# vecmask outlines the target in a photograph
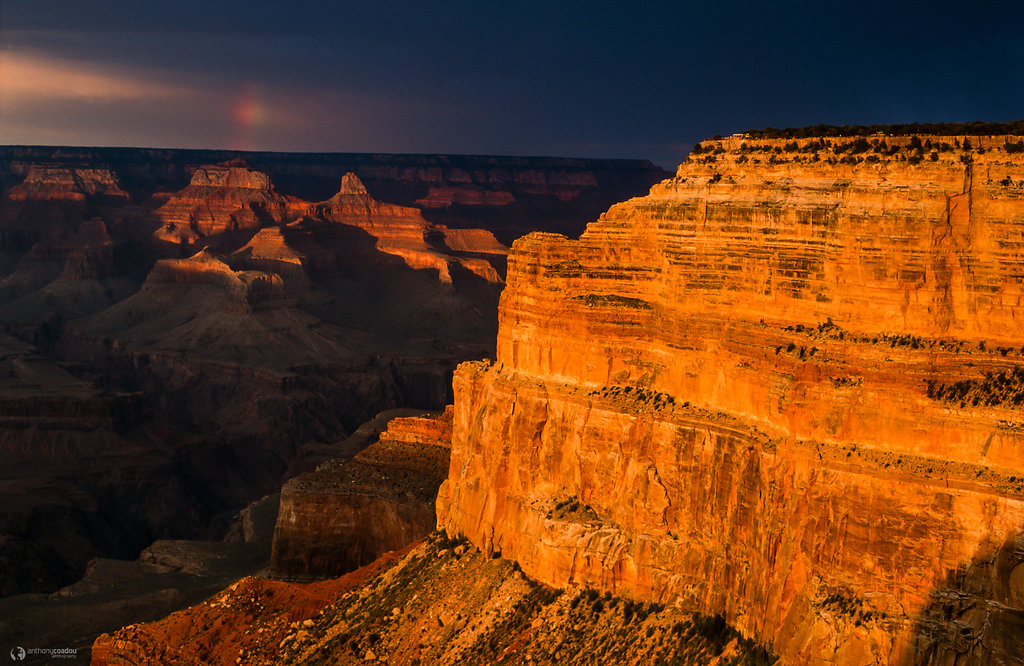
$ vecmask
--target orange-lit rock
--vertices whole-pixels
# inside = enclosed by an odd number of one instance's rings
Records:
[[[204,249],[187,259],[158,261],[143,286],[143,290],[154,290],[165,284],[196,284],[207,283],[225,289],[232,306],[247,311],[257,308],[283,304],[288,302],[280,276],[253,270],[235,271],[221,259]]]
[[[401,257],[409,267],[416,269],[435,269],[441,282],[452,283],[451,265],[457,265],[493,282],[502,281],[495,269],[486,259],[458,256],[465,251],[504,255],[507,251],[489,232],[477,229],[456,231],[451,244],[447,243],[448,231],[446,227],[429,223],[418,209],[382,203],[372,198],[356,175],[348,172],[343,178],[339,192],[328,201],[313,205],[307,211],[308,218],[302,224],[321,222],[341,223],[361,228],[376,239],[376,248],[382,252]],[[454,254],[445,252],[443,247],[437,247],[430,242],[432,236],[441,239]]]
[[[281,223],[289,219],[289,201],[275,191],[266,174],[230,164],[218,166],[207,166],[196,169],[188,186],[170,197],[155,213],[163,225],[154,233],[158,239],[170,242],[192,244],[202,237],[233,231],[258,228]]]
[[[833,138],[840,150],[806,148],[810,141],[715,141],[647,195],[616,205],[574,242],[554,234],[532,234],[514,244],[500,310],[496,365],[463,364],[456,374],[452,463],[438,502],[439,525],[520,563],[526,573],[555,586],[580,583],[661,602],[677,599],[702,612],[722,612],[743,631],[771,643],[786,663],[941,663],[959,651],[973,659],[1024,659],[1024,591],[1019,576],[1024,528],[1024,360],[1023,305],[1024,223],[1024,157],[1003,151],[1004,137],[971,137],[972,150],[955,149],[965,137],[931,137],[936,152],[912,150],[909,137],[885,137],[886,148]]]
[[[258,664],[275,663],[284,639],[298,629],[314,623],[309,619],[344,594],[359,587],[388,568],[415,546],[411,545],[404,550],[386,555],[361,569],[332,580],[302,584],[290,583],[245,577],[204,603],[185,609],[156,622],[127,626],[112,634],[101,634],[92,646],[91,663],[95,666],[123,666],[155,663],[184,665],[237,663]]]
[[[275,576],[289,579],[306,580],[340,575],[372,562],[387,551],[399,549],[433,531],[436,521],[434,506],[437,490],[448,470],[452,415],[450,410],[433,417],[401,417],[392,419],[378,441],[347,461],[330,461],[314,471],[292,479],[283,486],[271,562]]]
[[[88,196],[105,196],[123,200],[129,196],[122,190],[116,177],[108,168],[83,168],[41,165],[34,165],[29,168],[24,181],[9,192],[8,197],[12,200],[19,201],[45,199],[57,200],[62,199],[84,201]]]
[[[44,165],[33,165],[28,168],[25,179],[7,191],[0,203],[0,250],[6,252],[26,249],[34,243],[54,240],[66,233],[74,231],[78,225],[98,213],[103,208],[123,206],[129,202],[128,194],[121,188],[115,175],[109,169]]]

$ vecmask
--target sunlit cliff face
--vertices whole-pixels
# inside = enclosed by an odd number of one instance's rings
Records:
[[[514,244],[501,305],[496,364],[464,364],[455,375],[456,401],[451,471],[439,501],[439,525],[491,552],[517,560],[528,574],[556,586],[579,583],[664,602],[680,599],[704,612],[724,611],[740,628],[768,640],[785,659],[796,663],[898,663],[951,649],[934,595],[968,595],[973,612],[949,611],[971,637],[969,650],[1013,651],[1024,597],[1016,548],[1024,528],[1024,421],[1020,411],[1024,297],[1022,237],[1024,157],[1004,149],[1006,137],[981,138],[931,137],[934,149],[916,149],[908,137],[887,137],[887,145],[814,147],[807,142],[729,140],[693,156],[648,195],[615,205],[575,242],[553,234],[532,234]]]

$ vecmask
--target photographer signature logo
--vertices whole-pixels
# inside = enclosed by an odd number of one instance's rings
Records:
[[[28,655],[47,655],[51,659],[76,659],[79,648],[63,647],[65,648],[38,648],[34,647],[27,649],[21,646],[16,646],[10,650],[10,656],[13,661],[22,661],[26,660]]]

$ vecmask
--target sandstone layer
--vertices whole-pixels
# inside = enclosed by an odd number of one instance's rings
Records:
[[[362,193],[363,215],[351,220],[339,212],[332,220],[304,220],[302,227],[226,230],[200,228],[203,247],[183,258],[167,257],[151,233],[159,223],[160,200],[135,205],[107,169],[36,168],[0,198],[0,249],[11,261],[0,281],[0,327],[25,342],[3,338],[3,366],[8,368],[3,411],[16,416],[1,426],[0,557],[7,565],[0,579],[0,595],[49,591],[77,580],[95,556],[133,558],[155,539],[198,536],[214,515],[276,490],[294,463],[323,458],[358,425],[382,409],[406,405],[438,409],[450,400],[450,372],[461,359],[492,354],[499,280],[490,262],[485,277],[458,268],[477,257],[468,252],[432,248],[425,235],[435,229],[412,209],[403,209],[418,225],[422,250],[454,265],[448,283],[438,283],[438,271],[413,269],[402,258],[382,252],[358,223],[368,223],[383,237],[397,221],[375,213],[385,207]],[[234,203],[276,196],[267,176],[234,166],[197,169],[192,187],[175,199],[229,220]],[[293,216],[300,217],[310,203],[302,202]],[[503,253],[488,258],[503,268]]]
[[[400,417],[392,419],[378,440],[352,458],[327,462],[314,471],[292,479],[283,486],[271,561],[272,573],[277,579],[308,580],[338,576],[370,563],[387,552],[400,549],[433,531],[436,520],[434,505],[438,488],[448,472],[452,414],[450,410],[432,417]]]
[[[266,174],[228,163],[224,165],[201,167],[194,172],[189,186],[171,196],[155,213],[163,225],[154,233],[158,239],[186,245],[194,244],[202,237],[242,230],[255,229],[284,222],[289,218],[289,202],[275,192],[269,178]]]
[[[771,643],[786,663],[1010,663],[1024,658],[1024,460],[1022,293],[1024,158],[1000,137],[887,137],[826,140],[730,140],[706,143],[650,194],[612,207],[576,241],[552,234],[532,234],[514,244],[499,312],[497,362],[462,364],[455,376],[455,418],[450,473],[438,499],[439,525],[490,552],[515,559],[529,576],[558,587],[577,583],[662,603],[681,602],[704,613],[722,612],[745,633]]]
[[[482,229],[454,230],[449,241],[449,231],[445,226],[429,224],[418,209],[382,203],[371,197],[358,177],[352,173],[346,173],[342,179],[340,190],[331,199],[308,208],[304,225],[328,222],[340,223],[360,228],[376,239],[376,248],[384,253],[400,257],[412,269],[436,269],[440,282],[452,283],[451,266],[455,264],[489,281],[501,282],[496,269],[488,260],[469,256],[473,254],[498,255],[503,258],[508,249],[499,243],[490,232]],[[433,247],[430,240],[440,240],[444,245],[440,247]]]

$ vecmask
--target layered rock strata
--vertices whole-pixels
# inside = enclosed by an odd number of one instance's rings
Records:
[[[120,186],[118,178],[109,169],[84,166],[80,167],[56,164],[46,165],[35,164],[28,167],[24,180],[7,190],[0,202],[0,252],[15,256],[40,241],[54,241],[103,209],[122,207],[129,203],[129,196]]]
[[[436,522],[434,507],[437,490],[448,471],[452,415],[450,410],[433,417],[401,417],[392,419],[380,439],[349,460],[328,462],[311,472],[288,481],[283,488],[272,553],[272,570],[275,577],[293,580],[308,580],[341,575],[371,562],[387,551],[399,549],[431,532]]]
[[[429,224],[418,209],[382,203],[371,197],[358,177],[351,172],[343,177],[339,192],[327,201],[311,206],[307,211],[306,225],[319,222],[340,223],[360,228],[376,239],[376,248],[384,253],[400,257],[412,269],[436,269],[440,282],[452,283],[451,266],[455,264],[492,282],[501,282],[496,270],[487,259],[468,257],[464,253],[505,256],[508,250],[496,240],[490,232],[480,229],[457,230],[452,233],[444,226]],[[434,247],[428,242],[432,237],[443,241],[444,248]],[[443,250],[453,250],[454,254]]]
[[[434,155],[256,153],[226,151],[0,146],[0,185],[19,183],[33,166],[70,165],[92,168],[101,166],[117,174],[123,186],[139,202],[156,193],[166,195],[187,186],[196,169],[238,159],[271,178],[280,192],[316,202],[332,195],[343,173],[355,172],[379,201],[422,208],[430,221],[454,228],[483,226],[507,244],[524,233],[543,228],[577,236],[587,222],[614,203],[643,192],[670,174],[647,161],[560,158]]]
[[[354,428],[382,410],[404,405],[436,410],[451,402],[451,372],[461,360],[492,355],[505,249],[489,230],[560,222],[581,228],[591,209],[647,188],[664,174],[648,162],[388,155],[325,155],[50,147],[0,147],[0,330],[28,343],[14,363],[4,350],[3,411],[26,416],[11,420],[0,439],[0,558],[9,566],[0,577],[0,592],[49,591],[80,576],[90,556],[133,557],[156,538],[196,537],[213,516],[280,488],[282,481],[331,457]],[[437,199],[447,227],[408,207],[436,187],[491,193]],[[313,202],[329,199],[348,172],[362,173],[373,197],[355,180],[340,193],[355,214],[348,218],[341,200],[328,217],[306,216]],[[97,417],[107,406],[131,413],[131,419]],[[42,396],[16,387],[43,385]],[[47,642],[25,634],[25,644]]]
[[[770,642],[786,663],[944,663],[958,657],[977,664],[1024,659],[1024,433],[1021,332],[1024,201],[1024,160],[1008,137],[869,137],[827,140],[730,140],[706,144],[649,194],[612,207],[575,242],[553,234],[532,234],[514,244],[500,309],[497,363],[461,365],[455,376],[455,419],[450,473],[438,499],[439,525],[492,553],[515,559],[529,576],[556,586],[580,583],[662,603],[678,600],[705,613],[722,612],[744,632]]]
[[[240,230],[255,229],[284,222],[289,218],[289,201],[275,191],[267,175],[232,163],[218,166],[207,166],[196,169],[187,187],[171,196],[167,202],[155,212],[162,225],[155,233],[156,238],[173,243],[194,244],[202,237]]]

